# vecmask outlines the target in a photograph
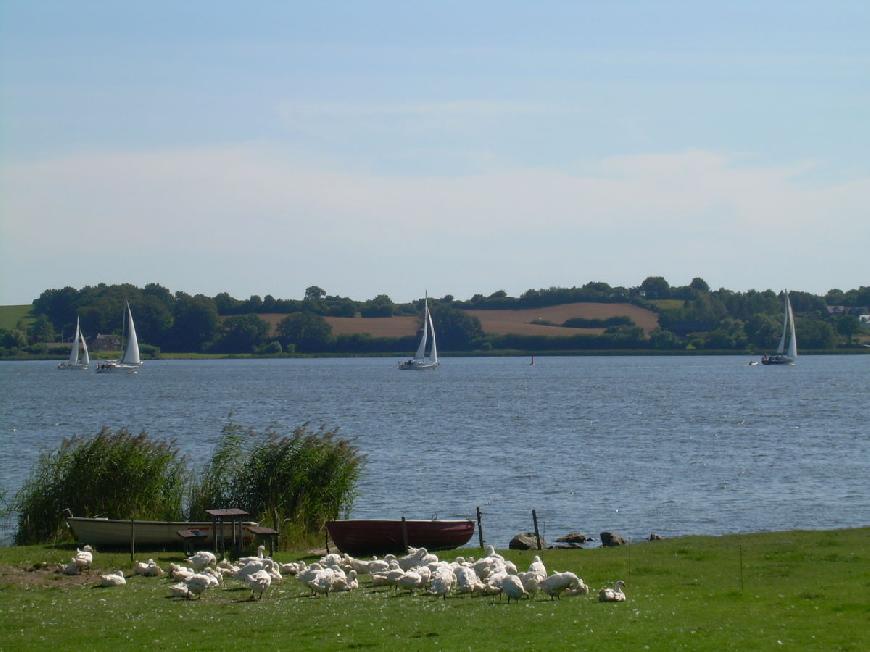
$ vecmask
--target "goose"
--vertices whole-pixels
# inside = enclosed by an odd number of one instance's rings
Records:
[[[397,590],[399,587],[399,583],[406,573],[400,568],[395,568],[397,569],[392,569],[386,573],[386,577],[388,584],[394,586]]]
[[[202,574],[212,578],[211,585],[215,587],[220,586],[223,582],[223,575],[217,570],[214,568],[208,567],[203,570]]]
[[[280,571],[282,575],[291,575],[295,576],[305,565],[301,562],[289,562],[291,563],[280,564]]]
[[[212,553],[207,551],[198,551],[194,556],[186,558],[190,565],[195,571],[199,572],[206,568],[206,567],[215,565],[217,562],[216,556]]]
[[[126,580],[122,571],[118,570],[113,573],[101,575],[101,579],[100,586],[105,587],[119,586],[126,585]]]
[[[80,570],[89,570],[93,561],[93,557],[92,552],[86,549],[82,550],[77,549],[76,554],[72,559],[73,561]]]
[[[615,583],[614,588],[607,587],[602,589],[599,593],[599,601],[604,602],[621,602],[626,600],[626,597],[623,591],[624,583],[621,579]]]
[[[244,565],[236,572],[234,578],[245,583],[248,577],[260,571],[264,571],[264,567],[263,560],[259,559],[253,559]]]
[[[392,582],[388,579],[386,574],[381,574],[375,573],[371,575],[371,587],[387,586],[391,586]]]
[[[371,574],[384,574],[390,570],[390,562],[385,559],[374,559],[368,563],[368,568],[367,572]]]
[[[587,595],[589,592],[589,588],[582,579],[578,578],[578,584],[570,586],[565,590],[565,594],[570,596],[583,595]]]
[[[532,572],[538,575],[543,581],[547,576],[547,572],[545,566],[539,556],[536,555],[533,559],[528,569],[528,572]]]
[[[325,568],[319,571],[318,571],[314,578],[307,583],[313,594],[324,594],[328,596],[329,592],[332,590],[333,582],[336,577],[336,575],[332,568]]]
[[[552,599],[559,598],[560,600],[561,595],[566,589],[579,587],[580,581],[578,577],[573,573],[569,572],[556,572],[539,583],[541,590],[548,594]]]
[[[149,577],[160,577],[164,575],[163,569],[152,559],[148,559],[147,562],[136,562],[134,569],[134,574]]]
[[[432,595],[440,596],[445,599],[453,587],[456,581],[455,574],[451,568],[449,566],[440,568],[434,573],[429,590]]]
[[[332,565],[338,566],[342,563],[342,556],[336,553],[330,553],[322,557],[319,561],[321,565],[325,567],[334,566]]]
[[[522,573],[517,576],[522,583],[523,587],[530,597],[536,595],[539,590],[541,581],[546,578],[546,576],[542,577],[532,570],[525,573]]]
[[[184,581],[196,573],[193,569],[183,566],[170,563],[170,577],[175,580]]]
[[[257,549],[257,553],[258,553],[256,557],[242,557],[238,559],[239,565],[244,566],[249,563],[253,561],[262,561],[265,557],[265,545],[260,545]]]
[[[501,582],[501,590],[507,597],[508,604],[512,598],[516,601],[523,597],[530,598],[529,594],[525,589],[520,579],[515,575],[506,575]]]
[[[177,583],[169,586],[170,593],[172,597],[180,597],[190,599],[190,592],[186,583],[182,582]]]
[[[482,583],[472,567],[460,566],[454,570],[458,591],[461,593],[474,593],[482,589]]]
[[[215,578],[210,575],[198,573],[191,576],[184,581],[190,593],[199,597],[202,593],[216,582]]]
[[[398,579],[396,583],[397,588],[407,589],[412,594],[415,588],[420,588],[423,584],[421,575],[417,572],[413,570],[409,570],[405,572]]]
[[[352,569],[343,577],[336,576],[333,580],[331,590],[334,592],[342,592],[354,590],[359,587],[357,576],[357,572],[353,569]]]
[[[264,594],[268,589],[271,583],[271,577],[267,571],[262,569],[248,576],[245,581],[249,588],[251,588],[251,600],[262,598]]]
[[[76,562],[74,557],[68,564],[57,564],[57,572],[62,573],[66,575],[78,575],[82,571]]]

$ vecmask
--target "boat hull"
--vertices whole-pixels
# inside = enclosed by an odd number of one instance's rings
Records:
[[[109,373],[124,372],[133,373],[137,372],[142,365],[141,363],[137,365],[121,363],[116,363],[111,361],[109,362],[102,362],[97,365],[96,370],[97,373]]]
[[[423,363],[407,362],[403,362],[398,365],[400,370],[416,370],[421,371],[434,369],[438,367],[440,363],[436,362],[432,363]]]
[[[770,356],[761,360],[763,365],[793,365],[795,361],[786,356]]]
[[[405,537],[403,526],[407,533],[407,545],[413,547],[423,547],[429,550],[449,549],[464,545],[470,540],[474,532],[474,522],[469,520],[367,520],[339,520],[327,522],[326,526],[330,536],[342,553],[357,555],[405,551]]]
[[[205,534],[202,543],[214,544],[212,522],[134,521],[132,525],[135,546],[164,546],[181,547],[183,542],[177,533],[181,530],[198,530]],[[75,535],[77,543],[101,546],[129,546],[131,533],[131,521],[78,517],[68,517],[67,522]],[[223,529],[225,540],[232,540],[232,525],[226,522]],[[256,525],[256,523],[246,523],[243,525]],[[247,533],[243,533],[243,539]]]

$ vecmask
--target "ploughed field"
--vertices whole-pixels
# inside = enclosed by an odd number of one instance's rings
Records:
[[[506,334],[554,336],[596,335],[604,332],[605,328],[566,328],[561,326],[566,320],[575,318],[596,319],[625,316],[630,318],[648,334],[658,326],[658,316],[652,311],[628,303],[572,303],[553,306],[515,310],[472,310],[466,311],[480,320],[483,331],[487,334],[501,335]],[[416,335],[420,320],[418,316],[395,316],[386,318],[336,317],[326,317],[334,335],[369,334],[374,337],[399,337]],[[280,313],[263,313],[258,316],[269,324],[273,334],[279,322],[288,315]],[[541,321],[549,322],[555,325],[544,325]]]
[[[35,563],[68,561],[75,549],[46,546],[0,548],[0,650],[236,649],[342,649],[607,650],[611,649],[690,650],[869,650],[870,528],[835,531],[781,532],[714,537],[685,537],[615,548],[501,552],[524,572],[535,554],[540,554],[549,572],[572,571],[592,589],[588,596],[570,596],[553,602],[543,594],[508,605],[504,597],[449,595],[445,600],[417,590],[414,594],[372,586],[367,575],[361,575],[360,587],[352,592],[311,597],[308,589],[290,575],[272,585],[261,601],[249,602],[250,590],[231,580],[206,591],[198,601],[170,597],[168,578],[131,577],[130,554],[96,551],[91,574],[71,577],[32,568]],[[601,603],[596,600],[598,589],[625,579],[625,603]],[[128,574],[126,586],[99,589],[99,573],[122,569]],[[185,560],[180,553],[145,553],[136,558],[154,557],[162,567]],[[475,547],[438,554],[441,559],[481,555]],[[277,561],[300,559],[300,554],[277,553]]]

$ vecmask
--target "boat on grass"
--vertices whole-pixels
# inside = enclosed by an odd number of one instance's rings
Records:
[[[784,291],[784,307],[783,328],[781,338],[777,349],[777,353],[772,355],[763,355],[761,361],[762,365],[794,365],[797,358],[797,348],[793,310],[790,303],[788,291]]]
[[[424,297],[424,312],[422,332],[420,342],[417,350],[413,358],[403,361],[398,364],[399,369],[404,370],[428,370],[437,368],[439,365],[435,331],[431,316],[428,307],[428,297]],[[431,330],[431,342],[430,353],[428,357],[426,355],[426,350],[429,339],[428,334]]]
[[[99,362],[96,369],[97,373],[105,373],[121,371],[125,371],[129,373],[136,373],[143,363],[140,358],[140,354],[137,336],[131,310],[128,302],[124,316],[123,330],[126,334],[126,339],[124,349],[120,360],[105,360]]]
[[[329,535],[341,552],[353,555],[380,554],[389,552],[400,553],[405,552],[407,547],[423,547],[430,551],[456,548],[465,544],[470,540],[474,532],[474,522],[470,520],[388,520],[349,519],[328,521],[326,525]]]
[[[188,531],[196,532],[201,544],[214,545],[214,524],[209,521],[195,522],[173,521],[123,520],[67,516],[66,521],[74,534],[78,543],[111,547],[126,547],[130,545],[131,533],[136,547],[156,546],[181,547],[184,542],[180,532]],[[257,526],[256,522],[244,522],[243,527],[243,543],[249,542],[253,536],[245,528],[249,526]],[[228,522],[223,524],[223,533],[225,540],[232,540],[232,524]]]
[[[88,370],[89,365],[89,355],[87,345],[84,336],[80,329],[79,319],[77,316],[75,335],[73,339],[70,355],[67,360],[58,364],[58,369]]]

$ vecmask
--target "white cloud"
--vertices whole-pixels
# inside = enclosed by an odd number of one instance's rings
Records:
[[[870,201],[870,178],[827,184],[805,184],[808,166],[756,167],[714,152],[697,151],[611,158],[584,163],[582,171],[518,169],[465,176],[392,176],[345,170],[294,159],[271,149],[253,145],[243,147],[87,154],[0,167],[2,285],[0,303],[27,301],[46,287],[127,280],[142,283],[156,279],[176,290],[295,296],[311,281],[361,299],[385,290],[398,298],[412,298],[423,288],[459,296],[501,287],[514,292],[541,285],[582,283],[591,279],[634,285],[650,274],[663,274],[676,284],[701,275],[713,285],[735,288],[784,286],[820,291],[834,286],[852,287],[866,281],[865,248],[870,236],[865,210]]]

